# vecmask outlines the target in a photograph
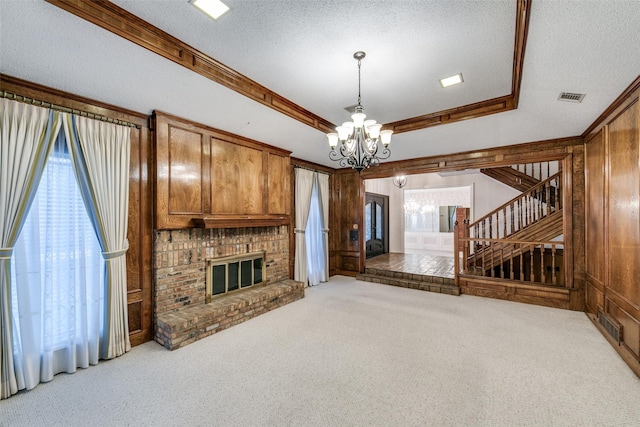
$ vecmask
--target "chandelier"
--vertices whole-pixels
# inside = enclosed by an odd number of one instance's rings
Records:
[[[336,128],[337,133],[328,133],[327,136],[331,151],[329,155],[330,160],[339,161],[342,167],[350,166],[359,173],[363,170],[379,164],[380,160],[388,158],[391,153],[388,147],[391,141],[392,130],[381,130],[382,125],[373,120],[365,120],[364,108],[361,104],[361,81],[360,72],[362,59],[366,56],[365,52],[359,51],[352,56],[358,61],[358,103],[352,116],[352,121],[346,122]]]

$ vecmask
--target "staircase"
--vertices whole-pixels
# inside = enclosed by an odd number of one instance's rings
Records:
[[[561,164],[558,162],[537,162],[533,163],[518,164],[504,167],[488,168],[481,169],[480,172],[519,191],[524,192],[548,178],[553,174],[561,171]]]
[[[562,188],[562,170],[550,175],[552,169],[547,162],[542,163],[487,169],[483,169],[482,173],[521,191],[522,193],[471,224],[462,225],[462,233],[457,233],[457,249],[463,253],[462,263],[456,271],[456,275],[462,274],[554,285],[560,285],[564,283],[562,262],[563,242],[558,239],[563,233]]]
[[[505,184],[519,191],[524,192],[530,188],[538,184],[540,180],[534,178],[509,166],[505,167],[480,169],[480,172],[487,176]]]
[[[507,261],[512,257],[518,256],[528,251],[528,245],[514,245],[514,241],[521,242],[527,242],[550,241],[562,234],[563,226],[563,221],[562,210],[560,210],[536,222],[529,227],[514,233],[505,239],[487,239],[476,245],[474,252],[468,259],[475,267],[480,266],[488,269],[499,265]],[[494,254],[503,254],[499,258]],[[504,253],[510,255],[505,258]]]

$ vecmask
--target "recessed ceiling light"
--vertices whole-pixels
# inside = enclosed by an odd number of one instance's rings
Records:
[[[215,20],[216,20],[226,12],[229,10],[229,7],[219,0],[189,0],[190,3]]]
[[[445,78],[439,80],[440,84],[442,88],[446,88],[446,87],[461,83],[464,81],[461,73],[459,73],[459,74]]]

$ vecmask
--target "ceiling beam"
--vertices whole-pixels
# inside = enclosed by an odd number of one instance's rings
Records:
[[[460,121],[503,112],[516,109],[518,104],[521,84],[525,50],[528,32],[531,6],[531,0],[517,0],[517,5],[515,39],[513,61],[511,94],[504,96],[446,110],[384,124],[384,129],[392,129],[395,134]]]
[[[108,1],[74,0],[45,0],[48,2],[126,39],[209,79],[266,106],[323,132],[334,132],[335,125],[254,81],[116,5]],[[392,129],[396,133],[407,132],[507,111],[517,108],[518,103],[531,6],[531,0],[517,0],[516,24],[511,93],[507,95],[434,113],[430,113],[390,123],[384,125],[384,129]]]
[[[48,2],[153,52],[209,79],[277,111],[323,132],[332,132],[335,126],[330,122],[320,117],[232,69],[118,6],[108,1],[72,0],[47,0]]]

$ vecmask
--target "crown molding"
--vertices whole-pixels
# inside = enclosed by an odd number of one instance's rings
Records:
[[[307,125],[324,132],[333,132],[335,125],[254,81],[116,5],[108,1],[74,0],[45,0],[49,3],[103,28],[232,90]],[[390,123],[384,125],[384,129],[392,129],[396,134],[503,112],[516,109],[518,104],[531,7],[531,0],[517,0],[517,5],[511,94],[438,112],[430,113]]]

